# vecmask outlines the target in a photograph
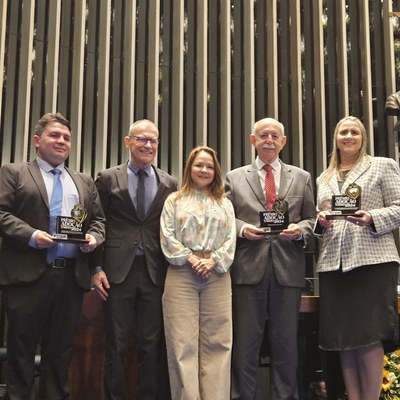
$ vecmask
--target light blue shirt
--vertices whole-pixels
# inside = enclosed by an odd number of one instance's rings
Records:
[[[60,178],[63,188],[62,213],[63,216],[71,216],[71,211],[75,205],[80,204],[79,199],[79,194],[74,182],[62,163],[59,166],[55,167],[61,171]],[[44,181],[48,197],[49,205],[53,188],[54,175],[51,172],[54,168],[48,163],[37,156],[37,161]],[[72,258],[76,257],[78,250],[78,245],[76,244],[59,241],[57,244],[57,257],[65,257]],[[37,230],[33,233],[29,242],[29,246],[36,248],[35,238],[39,231]]]

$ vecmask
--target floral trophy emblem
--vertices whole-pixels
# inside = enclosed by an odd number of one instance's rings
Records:
[[[287,201],[278,199],[274,202],[273,206],[273,210],[280,214],[280,215],[284,215],[285,213],[288,209],[288,205]]]
[[[71,215],[74,219],[76,221],[82,224],[86,219],[87,217],[87,210],[80,204],[76,204],[71,211]]]
[[[350,199],[355,200],[361,195],[362,190],[360,186],[355,183],[351,183],[347,188],[345,193]]]

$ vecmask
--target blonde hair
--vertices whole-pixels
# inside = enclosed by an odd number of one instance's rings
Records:
[[[221,169],[215,150],[207,146],[198,146],[191,151],[186,162],[182,182],[182,186],[178,193],[176,198],[179,198],[185,195],[187,195],[194,191],[195,189],[191,175],[191,170],[195,159],[200,152],[204,152],[208,153],[212,157],[214,165],[214,178],[209,186],[208,191],[209,193],[215,200],[220,201],[225,195]]]
[[[330,161],[328,167],[321,177],[321,181],[325,183],[329,181],[332,176],[338,172],[338,167],[340,166],[341,162],[340,152],[337,146],[337,136],[339,131],[342,124],[349,121],[357,124],[359,128],[362,135],[362,145],[359,151],[358,157],[355,163],[352,168],[360,162],[367,154],[367,133],[365,127],[359,118],[352,116],[346,116],[340,120],[337,124],[335,128],[333,139],[332,150],[330,157]]]

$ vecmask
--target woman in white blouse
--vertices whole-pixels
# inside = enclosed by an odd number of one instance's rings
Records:
[[[221,170],[215,151],[207,146],[192,149],[186,164],[181,189],[167,197],[161,217],[161,245],[165,256],[169,263],[163,298],[163,309],[172,399],[177,400],[228,400],[230,393],[230,369],[232,338],[231,280],[228,272],[234,257],[236,238],[235,218],[232,204],[225,196]]]

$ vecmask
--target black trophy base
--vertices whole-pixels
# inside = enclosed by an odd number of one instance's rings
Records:
[[[65,237],[61,237],[53,236],[53,240],[55,241],[62,242],[78,244],[85,244],[89,242],[89,240],[82,238]]]
[[[270,235],[282,233],[283,229],[277,229],[265,228],[261,227],[260,229],[263,229],[263,232],[259,232],[256,234],[261,235]]]
[[[353,217],[357,217],[357,215],[353,213],[351,214],[329,214],[325,215],[325,217],[327,220],[344,219],[345,219],[350,216]]]

